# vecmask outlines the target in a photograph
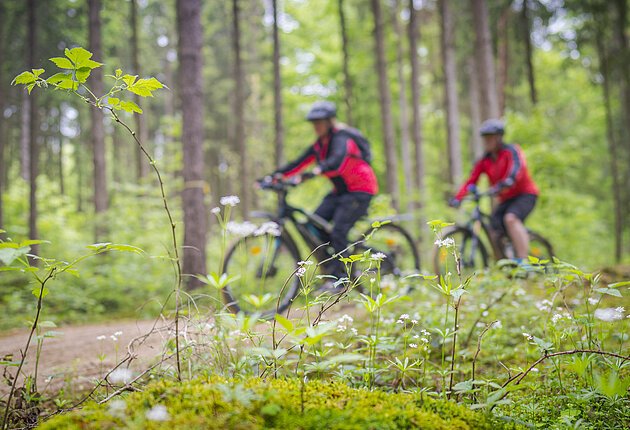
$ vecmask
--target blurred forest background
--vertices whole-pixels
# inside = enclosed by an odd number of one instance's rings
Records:
[[[425,261],[434,240],[422,226],[427,219],[457,220],[465,214],[446,207],[446,202],[482,151],[476,128],[484,118],[503,117],[507,124],[506,141],[520,143],[542,195],[528,225],[551,239],[559,258],[592,270],[628,261],[630,250],[630,83],[627,0],[114,0],[0,0],[0,223],[5,240],[42,239],[51,242],[34,249],[39,255],[72,260],[94,242],[128,243],[142,248],[149,255],[108,255],[84,263],[77,278],[65,278],[48,301],[49,310],[70,321],[136,314],[138,307],[152,313],[172,287],[175,274],[168,256],[170,230],[154,175],[131,138],[109,118],[62,91],[34,90],[31,96],[10,81],[23,70],[43,67],[48,75],[57,71],[49,57],[62,57],[65,48],[85,46],[103,66],[103,73],[93,73],[88,83],[98,91],[117,67],[142,77],[154,76],[170,88],[142,101],[143,116],[123,116],[151,153],[164,177],[184,252],[184,273],[197,274],[217,270],[220,241],[216,220],[210,212],[224,195],[239,195],[238,218],[257,208],[273,208],[274,196],[254,191],[252,182],[300,153],[315,137],[304,116],[311,103],[324,98],[338,103],[339,119],[359,128],[369,137],[382,193],[371,208],[374,216],[408,212],[415,215],[409,226],[415,233]],[[7,273],[0,276],[1,328],[22,324],[13,317],[33,306],[26,277]],[[291,201],[312,209],[330,188],[324,179],[317,179],[292,192]],[[199,287],[189,276],[188,288]]]

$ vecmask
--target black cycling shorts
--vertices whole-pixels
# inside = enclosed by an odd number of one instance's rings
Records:
[[[494,229],[501,232],[505,232],[505,227],[503,221],[504,217],[507,213],[511,213],[517,216],[523,222],[530,213],[531,213],[535,206],[537,198],[537,195],[531,194],[522,194],[499,204],[491,216],[491,224]]]

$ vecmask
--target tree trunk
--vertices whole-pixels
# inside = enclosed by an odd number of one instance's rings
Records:
[[[372,10],[374,17],[375,25],[375,29],[374,33],[375,37],[376,55],[377,58],[376,65],[379,81],[379,90],[384,143],[386,159],[387,173],[387,191],[390,193],[393,207],[397,210],[399,210],[400,195],[397,175],[398,171],[397,153],[395,145],[394,129],[392,120],[391,109],[391,96],[388,84],[387,69],[387,65],[385,53],[385,45],[384,24],[380,4],[380,0],[371,0]]]
[[[418,50],[418,40],[419,36],[418,23],[418,13],[414,6],[414,0],[409,0],[409,4],[410,14],[408,32],[411,69],[411,77],[412,111],[412,134],[415,158],[414,181],[416,191],[415,196],[416,206],[419,210],[424,206],[424,194],[425,172],[423,148],[422,121],[420,113],[421,97],[421,90],[419,78],[420,74],[420,70]]]
[[[450,8],[449,0],[440,0],[439,4],[441,20],[441,45],[445,84],[445,99],[447,122],[448,157],[449,163],[449,181],[451,185],[459,184],[462,176],[462,168],[461,149],[459,127],[459,117],[455,55],[454,34],[454,26],[453,17]]]
[[[205,208],[203,187],[199,185],[204,181],[203,130],[203,114],[202,55],[203,32],[201,22],[201,0],[176,0],[177,12],[178,49],[180,62],[179,79],[182,115],[183,175],[185,187],[182,193],[183,201],[184,223],[183,262],[182,270],[186,280],[186,284],[189,289],[201,287],[203,283],[191,275],[206,274],[206,253],[207,213]]]
[[[244,84],[241,51],[240,14],[239,0],[232,0],[233,12],[233,32],[232,36],[234,61],[234,71],[235,95],[233,119],[235,122],[235,137],[237,153],[240,159],[240,172],[239,176],[240,182],[240,191],[241,208],[243,217],[247,218],[249,214],[250,200],[250,184],[249,163],[246,144],[245,130],[242,123],[244,120]]]
[[[105,145],[103,119],[103,114],[102,110],[95,108],[90,109],[91,117],[91,137],[93,153],[94,179],[94,191],[95,227],[95,241],[100,241],[107,232],[106,220],[104,216],[108,206]],[[101,0],[88,0],[89,26],[89,44],[90,50],[93,54],[96,61],[102,60],[101,23],[100,13],[101,11]],[[102,68],[97,68],[92,70],[90,80],[92,91],[98,96],[103,95],[103,75]]]
[[[472,158],[476,160],[482,156],[483,152],[483,146],[481,138],[478,131],[481,124],[481,118],[479,96],[479,80],[474,57],[470,57],[467,66],[469,78],[470,115],[471,127],[471,143],[470,147]]]
[[[5,52],[5,29],[0,27],[0,230],[4,229],[4,218],[3,193],[5,184],[4,181],[7,167],[5,163],[6,131],[6,120],[4,116],[6,96],[5,87],[6,78],[4,72]],[[6,16],[4,0],[0,0],[0,17]],[[4,240],[5,236],[4,234],[0,232],[0,240]]]
[[[31,113],[30,107],[32,100],[26,90],[21,95],[22,100],[21,113],[21,119],[20,126],[21,124],[20,145],[20,175],[24,181],[29,181],[30,159],[30,111]]]
[[[399,88],[399,116],[400,138],[401,152],[405,190],[403,195],[406,196],[407,210],[410,211],[413,209],[413,197],[412,199],[413,184],[412,161],[410,148],[409,125],[405,75],[404,71],[403,48],[403,31],[399,19],[399,10],[400,0],[396,0],[392,6],[392,22],[396,36],[398,41],[396,54],[398,82]]]
[[[511,7],[509,5],[503,9],[499,18],[498,27],[498,37],[499,41],[498,54],[498,79],[499,115],[503,116],[505,111],[506,101],[506,93],[508,77],[509,61],[509,43],[508,26]]]
[[[533,62],[533,56],[531,42],[530,26],[528,9],[528,0],[523,0],[523,8],[520,15],[521,17],[521,26],[523,34],[523,41],[525,45],[525,55],[527,74],[530,92],[530,98],[533,105],[537,104],[537,93],[535,83],[535,76]]]
[[[611,105],[610,87],[609,83],[611,75],[607,52],[600,29],[598,28],[596,34],[596,40],[600,72],[603,78],[603,92],[606,117],[606,122],[607,136],[610,159],[610,168],[612,179],[612,192],[614,211],[615,251],[615,262],[618,264],[621,260],[623,252],[623,205],[620,182],[619,171],[618,145],[615,138],[614,128]]]
[[[282,89],[280,63],[280,48],[278,26],[278,9],[277,0],[273,0],[272,4],[274,21],[273,26],[273,58],[274,80],[274,108],[275,130],[275,167],[280,166],[284,164],[284,135],[282,109]]]
[[[37,132],[38,125],[36,92],[32,92],[29,98],[29,113],[28,117],[29,143],[29,181],[30,185],[29,202],[29,235],[30,239],[38,239],[37,218],[38,214],[37,205],[37,185],[39,152],[37,142],[38,137]],[[37,48],[37,33],[36,4],[35,0],[28,0],[27,6],[28,34],[27,68],[31,69],[35,67],[35,60]],[[31,245],[31,252],[36,255],[39,254],[39,245]],[[32,261],[33,265],[36,262]]]
[[[494,63],[494,57],[492,49],[492,40],[490,30],[487,5],[485,0],[471,0],[476,38],[475,50],[478,61],[477,68],[480,78],[481,108],[483,119],[494,118],[498,118],[500,114],[497,96],[497,90]]]
[[[139,53],[137,5],[137,0],[131,0],[130,5],[130,15],[132,34],[131,42],[132,60],[132,73],[141,77],[141,68],[139,58]],[[142,115],[135,115],[136,129],[137,136],[147,151],[149,146],[148,131],[146,125],[146,116],[149,110],[147,108]],[[147,175],[149,171],[149,167],[140,148],[136,145],[135,147],[136,171],[138,182]],[[134,94],[134,100],[139,106],[140,102],[140,96]]]
[[[345,119],[347,123],[354,126],[352,111],[352,82],[349,70],[349,63],[348,40],[346,25],[345,15],[344,11],[343,0],[338,0],[338,5],[340,24],[341,37],[342,41],[343,63],[344,85],[345,92],[344,95],[344,100],[346,107],[346,117]]]

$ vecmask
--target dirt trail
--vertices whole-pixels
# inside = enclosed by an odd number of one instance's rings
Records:
[[[139,372],[145,369],[160,353],[163,339],[160,331],[151,332],[155,321],[119,321],[79,326],[62,326],[46,331],[53,331],[56,335],[44,340],[39,366],[38,383],[39,391],[53,393],[63,388],[80,391],[92,386],[94,378],[104,376],[116,363],[127,355],[127,346],[134,338],[151,333],[142,345],[133,350],[137,357],[129,366],[132,371]],[[15,362],[21,357],[21,352],[25,347],[29,333],[27,329],[0,335],[0,358],[11,355]],[[34,340],[30,347],[23,373],[32,376],[35,364],[36,344]],[[0,386],[0,396],[8,392],[9,388],[4,381]],[[11,366],[12,375],[16,368]]]

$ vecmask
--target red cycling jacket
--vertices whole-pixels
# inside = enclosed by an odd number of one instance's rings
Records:
[[[372,167],[362,158],[360,150],[356,142],[345,133],[337,133],[341,129],[333,128],[328,134],[314,142],[301,156],[276,171],[277,173],[281,173],[286,177],[292,176],[302,171],[314,162],[318,163],[323,175],[331,180],[337,194],[361,192],[373,195],[378,192],[378,183]]]
[[[468,180],[464,183],[455,197],[459,201],[467,194],[469,186],[476,184],[481,174],[484,173],[488,176],[490,184],[499,189],[498,200],[502,202],[518,196],[522,194],[528,194],[539,195],[539,190],[531,178],[527,169],[525,158],[520,147],[515,144],[508,144],[502,143],[498,152],[495,157],[490,153],[486,153],[483,158],[476,163]]]

